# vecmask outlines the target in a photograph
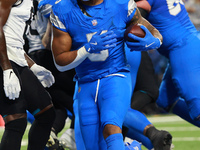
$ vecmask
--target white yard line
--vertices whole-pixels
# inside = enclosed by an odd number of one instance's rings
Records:
[[[200,141],[200,137],[174,137],[173,140],[174,141],[178,142],[176,141],[180,142],[179,141],[181,142],[186,141],[188,142],[193,141]]]
[[[28,144],[28,140],[22,140],[21,146],[27,146]]]
[[[194,126],[192,127],[158,127],[158,129],[166,130],[170,132],[171,131],[182,132],[195,131],[200,131],[200,129],[198,127]]]
[[[148,117],[147,115],[148,120],[152,123],[158,123],[173,122],[184,122],[186,121],[181,118],[177,116],[172,115],[174,116],[161,116],[157,115],[159,116],[154,115],[156,116],[152,116]]]

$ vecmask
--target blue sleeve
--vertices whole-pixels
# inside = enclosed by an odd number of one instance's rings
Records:
[[[50,14],[52,10],[52,6],[55,2],[55,0],[43,0],[39,2],[38,6],[37,10],[38,8],[38,10],[44,17],[49,18]]]
[[[151,7],[153,4],[153,0],[147,0],[147,1],[150,5]]]
[[[55,27],[62,31],[67,32],[68,32],[67,16],[67,14],[63,14],[62,11],[62,7],[59,7],[61,6],[55,4],[52,8],[52,11],[50,15],[50,21],[54,27]]]

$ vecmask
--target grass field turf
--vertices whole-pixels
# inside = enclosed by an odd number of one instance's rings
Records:
[[[192,125],[178,117],[173,115],[160,115],[156,116],[148,116],[148,119],[159,129],[166,130],[170,132],[172,134],[173,138],[173,142],[174,146],[175,146],[173,150],[200,150],[200,130],[199,128]],[[23,137],[22,145],[21,150],[27,150],[27,146],[28,128],[31,126],[29,125]],[[65,127],[65,129],[57,136],[60,136],[69,126],[69,122],[68,122]],[[0,139],[3,133],[3,128],[0,128]],[[144,147],[142,147],[142,150],[148,150]],[[131,139],[125,139],[128,141]]]

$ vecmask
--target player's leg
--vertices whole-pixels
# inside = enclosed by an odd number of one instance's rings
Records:
[[[99,150],[98,144],[99,140],[99,128],[100,122],[99,115],[98,106],[95,100],[95,96],[96,96],[98,81],[94,81],[92,82],[82,83],[78,83],[78,95],[77,93],[78,98],[78,102],[79,118],[79,122],[84,144],[87,150]]]
[[[0,113],[3,117],[5,122],[5,129],[3,135],[1,139],[0,150],[20,150],[21,145],[21,141],[26,128],[27,123],[26,116],[26,111],[25,100],[23,96],[23,87],[21,90],[19,98],[15,99],[16,100],[11,100],[6,97],[5,94],[3,87],[3,72],[1,68],[0,71],[0,79],[1,77],[0,84]],[[21,84],[21,79],[18,71],[18,67],[16,67],[12,64],[15,64],[11,62],[13,69],[15,73],[18,77],[20,81],[20,86]]]
[[[55,117],[55,113],[52,102],[51,103],[51,98],[49,94],[44,88],[35,75],[27,68],[22,70],[20,74],[22,79],[22,87],[24,90],[24,96],[26,100],[27,109],[35,118],[35,120],[32,125],[29,131],[29,139],[28,150],[35,150],[35,149],[39,150],[43,150],[49,137],[52,125],[54,121]]]
[[[81,132],[80,125],[79,116],[78,101],[78,94],[77,96],[78,90],[78,86],[76,86],[74,96],[74,102],[73,106],[75,118],[75,124],[74,122],[75,126],[75,142],[76,142],[74,147],[77,147],[72,149],[72,150],[75,149],[80,150],[84,150],[86,149],[85,146]],[[100,136],[99,141],[99,149],[102,150],[106,150],[107,148],[104,138],[103,139],[103,135],[100,131],[99,138]],[[103,132],[102,129],[102,128],[99,130]],[[77,83],[76,85],[78,85]]]
[[[68,116],[68,114],[65,106],[67,106],[64,101],[65,99],[66,103],[69,101],[72,101],[72,102],[70,102],[68,107],[70,106],[72,107],[72,105],[73,100],[72,96],[69,96],[64,90],[57,86],[57,81],[54,86],[48,89],[50,96],[51,94],[53,104],[55,109],[56,115],[56,117],[51,130],[51,136],[54,138],[50,138],[47,144],[47,147],[52,147],[58,145],[59,141],[58,140],[58,136],[57,138],[58,133],[62,131],[65,125],[65,122]],[[73,109],[71,108],[71,109],[72,111]],[[56,77],[55,80],[57,79]]]
[[[161,107],[168,112],[171,112],[179,116],[189,122],[199,127],[200,127],[200,122],[192,119],[190,116],[188,107],[186,103],[183,99],[179,97],[178,93],[178,89],[176,89],[173,83],[171,73],[171,69],[169,65],[167,67],[160,86],[159,92],[159,96],[156,102],[157,103],[159,107]]]
[[[67,117],[63,116],[66,112],[67,113],[66,109],[64,108],[65,113],[64,111],[63,113],[61,109],[61,113],[59,109],[55,109],[56,115],[57,116],[54,122],[53,126],[51,130],[50,137],[46,145],[46,149],[44,150],[48,149],[47,150],[53,149],[64,150],[62,147],[64,146],[60,144],[58,139],[57,135],[64,127],[66,118]],[[33,115],[27,110],[27,121],[31,123],[31,124],[33,123],[35,119]]]
[[[78,107],[78,99],[74,99],[74,103],[73,107],[74,105],[73,109],[74,107],[75,121],[75,134],[76,146],[77,150],[86,150],[83,139],[80,128],[79,116]]]
[[[189,112],[188,107],[185,101],[186,100],[184,100],[181,98],[179,98],[174,104],[171,108],[171,109],[170,111],[175,114],[179,116],[183,119],[184,119],[194,125],[198,127],[200,127],[200,121],[198,120],[193,120],[190,115]]]
[[[71,150],[76,150],[77,148],[76,149],[75,130],[74,128],[75,124],[74,126],[75,121],[75,117],[73,116],[74,117],[69,119],[71,119],[70,127],[60,136],[59,141],[60,145],[64,148],[67,148]]]
[[[79,118],[78,100],[78,82],[76,82],[76,86],[75,87],[73,99],[74,99],[73,107],[75,119],[71,121],[74,121],[74,130],[72,134],[74,134],[74,138],[69,138],[67,137],[63,134],[60,139],[61,143],[66,143],[65,141],[72,141],[70,142],[71,144],[71,149],[74,150],[72,149],[77,150],[75,149],[80,150],[86,150],[83,139],[81,132]],[[64,144],[66,145],[68,144]]]
[[[125,124],[122,124],[130,130],[135,130],[136,135],[132,135],[135,137],[139,136],[138,137],[140,138],[142,134],[147,137],[151,142],[156,150],[162,149],[169,150],[172,142],[172,137],[170,133],[166,131],[161,131],[156,129],[151,122],[147,119],[145,115],[144,115],[140,112],[136,110],[129,108],[125,118],[124,123]],[[136,139],[138,138],[134,139],[142,143],[146,143],[146,138],[140,139]],[[138,132],[138,136],[137,134]],[[147,142],[149,142],[148,140]],[[149,146],[151,146],[150,144]]]
[[[126,135],[126,137],[130,138],[131,139],[138,139],[136,140],[142,143],[142,146],[143,144],[146,148],[150,149],[149,150],[154,148],[151,141],[150,140],[150,139],[143,134],[139,132],[136,130],[129,129]]]
[[[52,102],[53,102],[56,114],[56,117],[54,122],[52,128],[51,134],[49,139],[47,145],[50,148],[60,147],[57,135],[64,127],[65,123],[65,121],[68,115],[67,114],[66,108],[71,112],[73,113],[73,101],[74,83],[73,81],[74,71],[59,72],[55,66],[53,60],[52,54],[50,50],[44,49],[35,51],[29,53],[29,56],[38,64],[46,68],[51,71],[54,76],[56,82],[49,88],[46,88],[47,92],[48,91],[52,98]]]
[[[164,109],[168,112],[170,108],[175,102],[179,97],[178,92],[178,91],[175,87],[172,80],[171,72],[171,68],[169,64],[168,65],[163,76],[163,78],[159,88],[159,94],[158,98],[156,102],[158,106]]]
[[[16,114],[6,115],[8,116],[4,117],[5,123],[5,130],[2,137],[0,146],[0,150],[9,150],[13,149],[16,150],[20,150],[21,146],[21,144],[22,138],[26,128],[27,122],[26,117],[26,113],[18,113],[20,114]]]
[[[129,72],[125,73],[126,72],[120,72],[117,74],[121,74],[121,76],[115,75],[111,76],[113,75],[107,77],[100,80],[98,96],[98,98],[97,102],[99,106],[99,110],[101,115],[101,127],[103,127],[103,135],[107,145],[107,149],[110,150],[121,150],[125,149],[124,143],[123,143],[122,126],[124,119],[125,116],[129,106],[130,106],[131,89],[130,76]]]
[[[184,44],[184,46],[179,47],[170,52],[169,57],[172,70],[172,78],[173,82],[178,90],[179,93],[182,98],[185,99],[186,104],[187,104],[190,115],[194,120],[199,120],[200,114],[200,77],[199,79],[200,71],[200,58],[199,60],[200,52],[199,50],[200,46],[200,39],[193,35],[190,35],[187,39],[187,43]]]
[[[151,59],[148,54],[148,53],[144,51],[142,52],[141,53],[141,61],[140,66],[138,70],[137,76],[136,83],[133,95],[132,96],[131,103],[131,107],[134,109],[141,111],[147,106],[155,102],[158,96],[159,92],[158,82],[156,78],[153,65]]]

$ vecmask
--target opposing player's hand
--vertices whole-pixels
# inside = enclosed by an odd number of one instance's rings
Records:
[[[101,34],[102,30],[100,30],[95,34],[93,35],[90,41],[90,42],[85,45],[86,51],[90,53],[99,53],[100,51],[115,47],[116,46],[117,38],[116,40],[117,35],[112,31],[109,31],[105,33]]]
[[[32,67],[30,68],[37,77],[41,83],[45,88],[48,87],[52,86],[55,81],[54,77],[51,72],[43,67],[36,64],[32,65],[34,66],[30,66]]]
[[[3,75],[4,89],[6,97],[7,97],[11,100],[14,100],[19,97],[20,92],[21,90],[20,83],[18,78],[14,72],[13,69],[8,69],[3,71]]]
[[[145,26],[141,25],[141,28],[144,30],[146,34],[144,38],[139,37],[134,35],[130,33],[129,32],[128,37],[134,40],[136,40],[139,42],[132,42],[126,41],[127,46],[132,50],[130,51],[144,51],[156,49],[160,47],[162,43],[161,42],[159,38],[155,38],[151,33]]]

